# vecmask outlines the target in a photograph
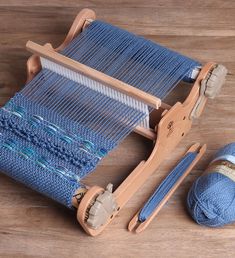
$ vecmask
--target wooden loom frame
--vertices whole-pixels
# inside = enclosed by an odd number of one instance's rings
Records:
[[[160,123],[157,118],[154,124],[154,129],[148,129],[138,126],[134,131],[155,142],[152,153],[147,160],[143,160],[139,164],[112,194],[114,201],[115,199],[116,208],[103,224],[97,228],[90,227],[86,222],[87,216],[87,212],[98,196],[106,191],[98,186],[93,186],[88,189],[80,203],[74,197],[72,201],[73,206],[77,208],[77,219],[88,234],[94,236],[102,232],[106,227],[134,194],[155,171],[164,159],[176,146],[180,141],[189,131],[192,125],[192,113],[197,105],[196,117],[200,116],[207,99],[203,94],[203,99],[198,106],[198,101],[201,96],[201,82],[206,79],[209,73],[213,70],[216,65],[215,63],[208,63],[203,67],[198,75],[190,92],[186,99],[183,103],[178,102],[172,106],[162,103],[160,99],[104,74],[80,63],[63,56],[57,52],[69,44],[69,42],[85,28],[90,21],[95,19],[95,13],[91,10],[87,9],[83,9],[76,17],[67,36],[64,41],[59,47],[54,50],[50,43],[44,46],[40,46],[30,41],[27,44],[27,49],[34,53],[29,59],[27,63],[27,80],[30,81],[41,69],[40,56],[48,59],[59,64],[106,84],[106,85],[146,103],[159,111],[153,111],[153,117],[154,112],[160,114]]]

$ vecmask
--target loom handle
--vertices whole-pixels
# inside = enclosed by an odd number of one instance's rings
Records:
[[[204,153],[205,153],[206,149],[206,145],[205,143],[202,147],[198,142],[190,147],[186,154],[189,153],[197,152],[196,156],[191,163],[184,172],[179,178],[168,192],[157,206],[148,217],[145,221],[141,222],[140,219],[140,214],[143,210],[143,208],[140,209],[135,215],[130,222],[128,226],[128,230],[137,233],[139,233],[146,229],[151,222],[157,215],[166,203],[174,193],[188,174],[190,173],[193,168],[201,158]],[[157,194],[157,190],[149,199],[148,202],[151,202],[151,199]],[[161,184],[165,181],[165,183],[167,179],[166,177]]]

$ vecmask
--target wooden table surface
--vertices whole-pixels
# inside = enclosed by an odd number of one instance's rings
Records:
[[[165,161],[154,175],[128,203],[109,227],[99,237],[93,238],[87,236],[76,221],[74,214],[65,208],[42,196],[1,174],[0,179],[0,257],[139,257],[235,257],[235,224],[219,229],[211,229],[197,225],[190,217],[186,209],[185,202],[187,193],[192,183],[205,169],[215,151],[224,145],[235,140],[235,34],[235,1],[217,0],[199,0],[195,1],[175,0],[99,0],[95,1],[73,0],[0,0],[0,101],[2,105],[18,90],[23,86],[26,77],[25,64],[29,54],[25,49],[25,44],[28,39],[41,43],[50,42],[56,46],[60,43],[67,32],[77,12],[86,7],[94,9],[99,18],[151,39],[191,57],[204,62],[212,60],[226,65],[229,70],[226,83],[220,95],[214,100],[209,101],[205,111],[199,120],[195,121],[193,128],[170,157],[166,157]],[[206,154],[146,231],[138,235],[130,233],[126,230],[128,222],[150,194],[154,188],[174,165],[189,145],[196,141],[208,144],[208,149]],[[133,134],[105,159],[94,174],[89,178],[89,182],[104,185],[111,181],[117,186],[136,165],[139,161],[147,156],[152,146],[141,137]]]

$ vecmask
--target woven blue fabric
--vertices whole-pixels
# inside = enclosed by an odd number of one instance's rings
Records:
[[[81,138],[84,134],[84,128],[62,118],[57,114],[28,100],[28,99],[20,94],[17,94],[14,98],[10,100],[4,108],[0,109],[0,121],[1,143],[0,147],[1,155],[0,170],[19,181],[61,203],[69,207],[71,206],[71,197],[74,193],[76,189],[80,187],[78,180],[94,169],[97,163],[101,158],[98,156],[100,148],[98,147],[88,151],[83,143],[85,143],[93,141],[92,134],[89,138],[89,133],[86,133],[87,139]],[[55,124],[59,127],[63,128],[71,138],[77,136],[77,140],[68,141],[63,134],[56,133],[45,123],[36,123],[37,121],[33,119],[35,114],[39,117],[43,117],[44,121],[50,121],[50,125]],[[5,147],[4,143],[9,141],[13,141],[13,147]],[[37,155],[39,162],[34,162]],[[47,165],[50,169],[43,167],[43,165]],[[25,157],[30,155],[32,151],[32,157]],[[25,151],[26,155],[23,155]]]
[[[67,180],[66,178],[59,175],[50,171],[35,163],[30,160],[18,155],[2,145],[4,140],[2,139],[8,137],[12,139],[17,138],[9,132],[3,132],[0,138],[0,151],[1,159],[0,168],[2,172],[9,176],[33,189],[66,206],[71,208],[71,203],[72,197],[76,190],[80,188],[80,184],[74,181]],[[27,146],[31,147],[31,144],[23,144],[21,141],[20,146]]]
[[[188,194],[187,201],[188,210],[195,221],[199,224],[206,226],[213,227],[217,227],[225,225],[231,223],[235,221],[235,182],[230,178],[222,174],[217,171],[210,171],[210,172],[200,177],[195,181],[190,190]],[[227,160],[222,157],[230,157],[227,161],[230,161],[231,157],[235,158],[235,143],[231,143],[218,151],[215,156],[213,160]],[[235,170],[233,172],[235,175]]]
[[[150,198],[148,200],[144,206],[141,210],[138,218],[140,222],[143,222],[148,219],[164,198],[170,191],[172,189],[179,179],[184,173],[188,168],[196,157],[197,156],[197,152],[190,152],[185,155],[169,174],[162,182],[157,188]]]

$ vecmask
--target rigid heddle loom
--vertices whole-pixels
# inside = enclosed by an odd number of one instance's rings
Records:
[[[76,208],[78,220],[87,233],[93,236],[99,234],[156,169],[190,129],[194,118],[199,117],[205,105],[207,98],[214,98],[224,82],[226,71],[224,66],[213,63],[202,65],[198,62],[150,41],[109,24],[95,19],[93,10],[85,9],[79,13],[63,43],[55,50],[50,43],[42,46],[30,41],[25,45],[32,54],[27,63],[28,78],[25,87],[12,98],[0,111],[0,168],[6,174],[45,195],[70,208]],[[80,181],[94,170],[102,158],[118,145],[132,130],[154,142],[153,150],[148,160],[141,162],[113,193],[111,183],[104,189],[98,186],[86,186]],[[178,102],[171,106],[162,102],[166,97],[182,80],[193,85],[184,103]]]

